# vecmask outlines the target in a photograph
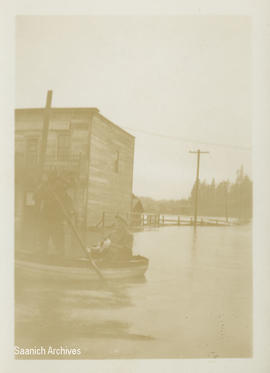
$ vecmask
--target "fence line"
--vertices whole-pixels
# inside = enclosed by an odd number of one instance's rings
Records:
[[[138,227],[145,227],[150,226],[154,227],[167,226],[194,226],[194,221],[193,217],[190,217],[178,215],[172,215],[149,213],[126,213],[124,214],[120,214],[126,221],[129,226]],[[206,226],[219,226],[230,225],[233,223],[224,218],[224,220],[212,218],[200,217],[197,222],[197,225]],[[96,225],[96,228],[104,227],[112,225],[114,219],[115,213],[113,212],[103,211],[100,219]]]

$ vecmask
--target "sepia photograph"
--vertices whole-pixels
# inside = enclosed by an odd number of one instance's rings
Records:
[[[253,358],[253,251],[252,238],[253,216],[252,118],[253,93],[252,82],[252,18],[244,15],[18,15],[16,19],[15,58],[14,159],[15,163],[14,182],[15,302],[14,359],[19,360],[197,359]]]

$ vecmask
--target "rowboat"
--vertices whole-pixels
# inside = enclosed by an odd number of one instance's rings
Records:
[[[50,256],[43,258],[27,255],[20,255],[15,261],[16,276],[19,275],[41,279],[56,280],[81,280],[85,281],[96,280],[98,279],[97,274],[91,266],[87,258],[71,259],[67,258],[51,257]],[[106,262],[100,259],[95,260],[95,262],[105,279],[121,279],[138,278],[143,277],[148,268],[149,260],[142,256],[132,256],[129,260],[113,262]]]

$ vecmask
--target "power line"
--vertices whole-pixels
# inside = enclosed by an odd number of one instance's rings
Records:
[[[178,141],[194,143],[195,144],[200,144],[212,146],[217,146],[225,148],[229,148],[241,150],[246,151],[251,151],[251,147],[236,145],[225,144],[219,143],[207,142],[184,137],[172,136],[162,134],[154,132],[146,131],[142,129],[135,129],[130,127],[126,127],[120,126],[125,129],[143,133],[147,135],[154,136],[171,139]]]

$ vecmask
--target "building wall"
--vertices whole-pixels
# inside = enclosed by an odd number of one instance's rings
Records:
[[[103,212],[105,212],[106,224],[110,224],[114,215],[118,213],[124,216],[131,211],[131,205],[133,173],[134,137],[112,123],[98,113],[97,109],[53,109],[51,111],[46,156],[45,173],[55,169],[61,172],[71,172],[75,177],[76,182],[71,191],[71,195],[77,215],[78,224],[85,227],[96,226],[101,218]],[[25,209],[25,196],[27,192],[35,189],[39,180],[38,172],[39,166],[39,154],[41,143],[44,109],[18,109],[15,114],[15,141],[16,163],[16,185],[15,192],[16,196],[15,217],[18,224],[22,220]],[[58,148],[59,136],[67,134],[70,139],[70,156],[65,159],[59,159]],[[27,154],[27,147],[33,147],[33,139],[36,139],[37,155],[35,162]],[[118,163],[118,170],[114,169]]]
[[[70,155],[75,156],[81,155],[82,158],[88,159],[88,135],[91,118],[91,114],[89,111],[84,112],[64,109],[62,110],[52,110],[50,120],[48,137],[46,159],[46,166],[49,167],[52,160],[58,167],[67,166],[66,161],[58,159],[57,154],[58,136],[67,133],[70,137]],[[15,122],[15,153],[26,163],[26,149],[27,139],[34,138],[38,138],[38,147],[40,150],[40,143],[42,134],[43,118],[43,110],[30,109],[28,110],[16,111]]]
[[[55,171],[64,175],[71,175],[75,181],[70,193],[72,198],[77,215],[78,224],[82,225],[86,223],[86,212],[87,190],[88,174],[89,152],[89,131],[92,113],[91,110],[80,111],[65,109],[53,109],[51,113],[48,136],[46,158],[44,167],[44,171],[47,173]],[[15,152],[16,166],[15,168],[17,177],[15,195],[16,199],[15,212],[15,217],[18,223],[22,218],[25,208],[21,200],[29,190],[35,190],[39,181],[39,162],[43,121],[43,110],[33,109],[27,110],[17,110],[15,117]],[[69,148],[67,154],[63,157],[59,157],[59,138],[64,135],[68,136],[69,142]],[[29,158],[27,148],[31,140],[36,139],[37,149],[36,161],[31,162]]]
[[[131,210],[132,196],[133,172],[134,146],[134,137],[115,125],[99,114],[94,114],[92,121],[91,132],[90,155],[89,181],[88,186],[88,226],[94,226],[99,222],[102,217],[103,212],[105,212],[105,225],[110,225],[116,213],[126,217]]]

